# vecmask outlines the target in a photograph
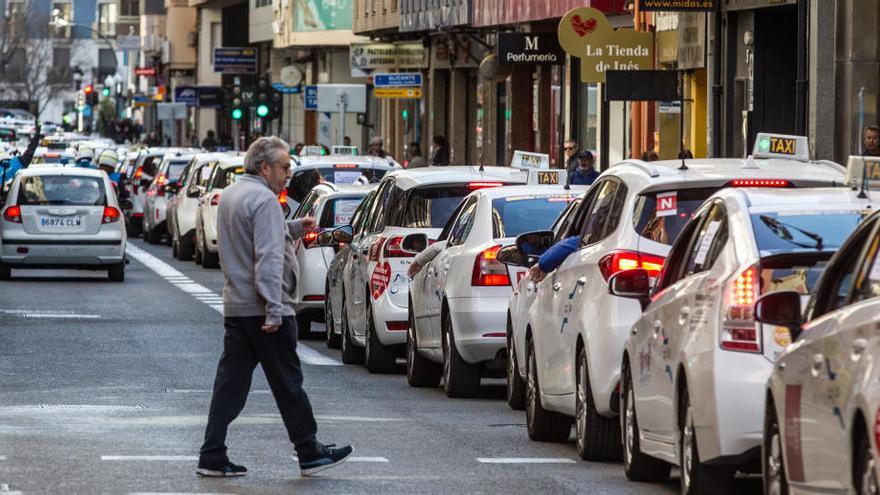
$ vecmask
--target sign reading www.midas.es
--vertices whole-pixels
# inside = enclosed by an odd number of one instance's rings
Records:
[[[653,54],[654,46],[652,32],[638,32],[631,29],[613,29],[604,14],[595,8],[581,7],[569,11],[561,20],[558,27],[558,36],[560,44],[567,53],[581,59],[581,81],[587,83],[605,82],[605,71],[610,70],[647,70],[653,68]]]
[[[640,10],[647,11],[714,11],[717,1],[715,0],[640,0],[639,4]]]

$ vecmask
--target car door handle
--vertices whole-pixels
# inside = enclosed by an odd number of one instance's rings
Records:
[[[535,290],[535,284],[532,282],[528,282],[526,286],[526,289],[527,293],[530,293]]]
[[[867,340],[864,338],[858,338],[853,341],[852,348],[853,357],[851,357],[855,360],[860,359],[864,352],[867,346]]]
[[[447,263],[443,265],[443,268],[444,272],[448,271],[450,267],[450,264]]]
[[[366,255],[368,254],[368,249],[366,248],[361,250],[361,254]]]
[[[653,326],[653,334],[655,338],[659,338],[662,332],[662,322],[659,320],[655,320]]]
[[[785,370],[786,366],[787,365],[783,362],[779,362],[778,364],[777,362],[777,367],[780,371]]]
[[[577,281],[578,283],[582,285],[586,284],[587,280],[587,278],[585,277],[580,277]]]
[[[821,354],[817,354],[813,356],[811,368],[811,372],[814,377],[818,377],[821,372],[825,362],[825,357]]]
[[[430,276],[434,276],[435,272],[433,266],[427,269],[427,275]]]
[[[558,292],[561,288],[561,283],[557,282],[555,283],[554,283],[552,287],[554,291]]]
[[[691,311],[689,307],[685,306],[686,307],[682,307],[679,314],[679,318],[678,322],[680,326],[686,324],[690,316],[690,311]]]

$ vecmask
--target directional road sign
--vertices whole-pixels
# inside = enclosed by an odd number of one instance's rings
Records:
[[[418,87],[422,86],[422,74],[418,72],[411,72],[407,73],[389,73],[373,74],[373,83],[375,87]]]
[[[418,99],[422,97],[422,92],[421,88],[374,88],[374,95],[376,98],[393,99]]]

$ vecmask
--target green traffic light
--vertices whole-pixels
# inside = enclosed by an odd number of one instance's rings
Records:
[[[232,110],[232,118],[235,120],[240,120],[242,117],[242,110],[238,108]]]
[[[110,89],[105,87],[105,88],[102,89],[102,95],[105,97],[111,96],[110,95],[111,92]]]
[[[266,104],[262,104],[257,106],[256,111],[257,116],[262,118],[267,116],[269,112],[269,108]]]
[[[402,118],[405,120],[409,119],[408,118],[408,110],[404,109],[403,111],[402,109]]]

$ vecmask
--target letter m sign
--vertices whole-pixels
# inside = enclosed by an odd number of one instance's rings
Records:
[[[539,50],[539,36],[525,36],[525,49],[531,51],[535,51]]]

